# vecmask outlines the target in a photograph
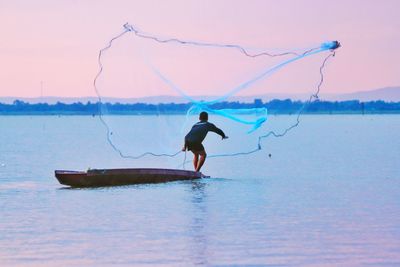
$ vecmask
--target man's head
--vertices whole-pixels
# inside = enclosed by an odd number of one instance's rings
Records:
[[[200,113],[199,118],[200,121],[208,121],[208,113],[203,111],[203,112]]]

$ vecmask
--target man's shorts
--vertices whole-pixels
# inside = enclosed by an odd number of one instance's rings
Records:
[[[185,143],[185,147],[189,150],[195,152],[200,152],[205,150],[203,145],[201,143],[186,141]]]

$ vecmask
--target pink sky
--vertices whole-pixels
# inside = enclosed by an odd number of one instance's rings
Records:
[[[235,43],[250,47],[271,48],[294,48],[311,46],[327,40],[340,40],[343,46],[328,66],[323,91],[342,93],[400,85],[400,48],[400,1],[394,0],[372,1],[323,1],[319,0],[277,1],[234,1],[230,0],[204,1],[108,1],[39,0],[35,1],[1,0],[0,5],[0,31],[2,37],[0,43],[0,96],[38,97],[41,93],[41,81],[43,81],[43,96],[95,96],[92,82],[97,70],[97,53],[111,37],[120,32],[124,23],[128,22],[147,32],[167,36],[221,43]],[[167,53],[166,58],[172,57],[177,48],[165,48],[158,50],[150,50],[149,56],[178,83],[188,90],[188,94],[221,94],[239,82],[257,72],[264,63],[250,63],[244,60],[232,65],[234,58],[225,57],[224,52],[218,54],[218,63],[213,62],[213,57],[202,56],[202,51],[192,49],[192,57],[178,59],[175,66],[164,61],[163,53]],[[102,78],[103,96],[128,97],[174,93],[167,88],[160,88],[157,78],[142,74],[144,66],[125,59],[117,60],[125,53],[137,63],[141,59],[134,46],[135,39],[131,36],[122,41],[111,54],[106,66],[111,72]],[[242,93],[250,95],[272,92],[299,92],[294,87],[298,82],[299,88],[306,84],[313,86],[318,80],[315,62],[320,63],[323,58],[322,54],[306,65],[298,65]],[[210,65],[220,69],[218,77],[206,74],[208,69],[214,75],[214,69]],[[288,79],[293,83],[284,84]],[[119,90],[104,89],[113,87]]]

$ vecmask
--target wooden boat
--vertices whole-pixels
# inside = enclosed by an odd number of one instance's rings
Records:
[[[197,179],[205,177],[201,172],[173,169],[140,168],[134,168],[130,169],[91,169],[86,172],[82,171],[55,170],[55,176],[61,184],[73,187],[92,187],[113,186],[133,184],[154,183],[160,183],[172,181]]]

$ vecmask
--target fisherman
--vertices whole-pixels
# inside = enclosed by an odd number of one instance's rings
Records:
[[[206,157],[206,152],[202,143],[206,136],[209,131],[214,132],[218,134],[224,139],[228,138],[221,129],[217,128],[213,123],[208,122],[208,113],[204,111],[200,113],[199,118],[200,121],[193,125],[191,130],[185,137],[185,142],[182,151],[190,150],[194,155],[193,163],[194,165],[195,171],[199,172],[205,161]]]

